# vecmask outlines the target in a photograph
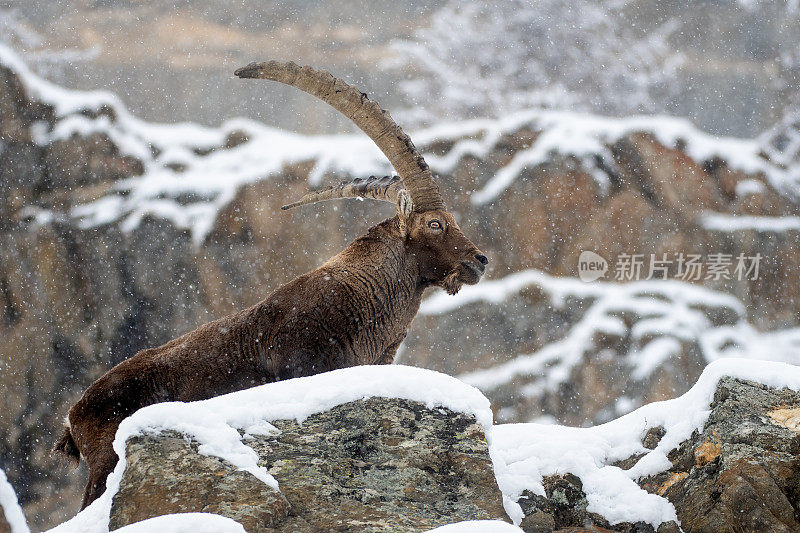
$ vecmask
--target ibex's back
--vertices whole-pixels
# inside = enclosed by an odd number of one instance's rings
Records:
[[[255,306],[203,326],[160,347],[143,351],[116,366],[90,386],[69,412],[67,428],[55,448],[77,462],[82,454],[89,467],[89,479],[84,495],[84,508],[104,491],[106,479],[118,460],[111,446],[120,421],[138,409],[157,402],[199,400],[264,383],[356,365],[391,363],[418,309],[425,288],[438,285],[453,294],[464,284],[478,283],[488,261],[461,232],[451,214],[446,211],[433,177],[408,137],[385,112],[358,91],[326,73],[295,65],[272,63],[253,64],[236,72],[239,76],[271,79],[293,85],[319,97],[347,115],[380,146],[401,177],[367,178],[309,194],[286,208],[336,198],[361,197],[395,202],[398,214],[371,229],[318,269],[297,278],[275,291]]]

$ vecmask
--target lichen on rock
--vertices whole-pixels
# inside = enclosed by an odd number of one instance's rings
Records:
[[[458,521],[481,519],[507,520],[482,427],[470,416],[401,399],[372,398],[344,404],[305,419],[302,424],[292,420],[273,421],[279,434],[249,436],[243,441],[258,453],[260,463],[279,481],[280,493],[221,459],[198,454],[196,444],[173,432],[137,436],[127,441],[127,466],[111,509],[110,529],[163,514],[190,511],[215,513],[240,521],[247,531],[421,531]]]

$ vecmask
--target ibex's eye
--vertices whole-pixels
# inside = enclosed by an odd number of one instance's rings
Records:
[[[441,223],[437,220],[432,220],[428,222],[428,226],[432,229],[433,229],[437,230],[442,228]]]

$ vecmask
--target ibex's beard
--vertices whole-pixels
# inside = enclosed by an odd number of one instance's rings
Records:
[[[478,283],[482,276],[484,270],[483,265],[479,266],[470,262],[464,261],[457,266],[443,281],[441,285],[446,292],[451,295],[455,295],[461,288],[465,284],[472,285]]]
[[[459,274],[457,270],[454,270],[444,279],[441,285],[446,292],[451,295],[455,295],[459,291],[463,284],[463,281],[459,278]]]

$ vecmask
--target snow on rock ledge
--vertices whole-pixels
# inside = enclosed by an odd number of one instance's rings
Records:
[[[544,411],[563,423],[578,425],[606,422],[650,401],[667,398],[689,389],[707,364],[718,359],[736,357],[800,364],[800,327],[762,333],[748,321],[744,304],[733,295],[679,281],[583,282],[578,279],[556,277],[531,269],[463,288],[457,295],[436,294],[423,301],[419,315],[456,321],[460,316],[499,315],[505,308],[516,319],[526,319],[529,329],[515,328],[512,343],[501,345],[485,331],[498,328],[493,324],[481,325],[471,346],[460,341],[457,348],[465,353],[465,366],[484,359],[494,364],[458,375],[461,380],[480,389],[491,400],[499,422],[527,421]],[[535,344],[536,350],[516,354],[512,351],[525,344]],[[435,331],[456,330],[454,326],[427,327]],[[526,293],[531,295],[531,302],[519,309]],[[436,338],[425,338],[421,345],[436,344]],[[494,357],[479,357],[490,346]]]
[[[109,478],[107,492],[82,513],[53,531],[103,532],[160,514],[193,511],[218,513],[239,520],[249,532],[262,527],[309,527],[327,531],[336,523],[359,523],[359,531],[386,531],[390,524],[399,531],[424,531],[432,527],[465,520],[506,518],[502,496],[497,486],[487,444],[491,437],[492,417],[488,401],[477,390],[449,376],[417,368],[397,366],[371,366],[339,370],[315,376],[266,385],[201,402],[159,404],[142,409],[122,423],[113,446],[122,459]]]
[[[318,186],[329,173],[357,177],[393,172],[391,166],[375,145],[364,135],[301,135],[271,128],[247,119],[232,119],[216,129],[188,123],[170,125],[149,123],[133,117],[116,95],[102,91],[78,91],[63,89],[36,76],[12,50],[0,44],[0,66],[15,74],[30,98],[50,109],[46,120],[35,120],[31,128],[34,143],[41,146],[83,138],[108,140],[124,159],[117,164],[128,170],[119,174],[133,177],[118,180],[98,197],[73,206],[67,214],[31,206],[24,213],[42,223],[61,217],[76,221],[84,229],[121,221],[123,229],[134,230],[147,215],[171,221],[176,227],[190,230],[196,244],[201,244],[212,229],[218,213],[233,200],[241,187],[275,176],[291,165],[309,162],[312,168],[307,175],[311,186]],[[762,178],[781,196],[795,200],[800,197],[800,175],[764,156],[763,140],[716,137],[703,133],[686,120],[663,116],[641,116],[622,119],[565,112],[523,110],[499,119],[481,119],[452,123],[413,133],[413,137],[436,174],[451,175],[466,158],[486,158],[508,141],[508,136],[526,130],[532,140],[470,191],[473,206],[487,205],[498,199],[525,171],[553,160],[554,154],[575,160],[584,171],[593,177],[602,191],[608,192],[619,172],[611,146],[637,133],[647,133],[665,147],[679,146],[696,162],[724,161],[729,168]],[[131,158],[140,164],[133,172]],[[765,187],[759,178],[755,186]]]
[[[229,518],[210,513],[180,513],[160,516],[138,522],[115,530],[118,533],[198,533],[245,533],[245,529],[237,522]]]

